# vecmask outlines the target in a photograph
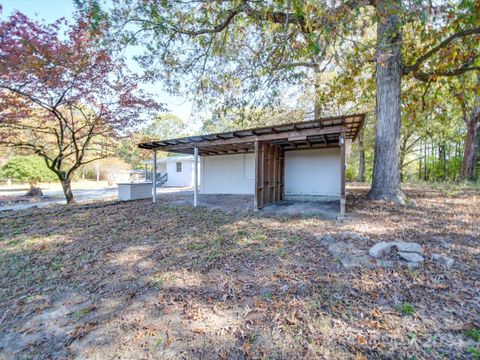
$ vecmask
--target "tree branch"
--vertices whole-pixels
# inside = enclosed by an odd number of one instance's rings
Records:
[[[474,66],[470,67],[462,67],[457,69],[446,71],[441,71],[437,72],[435,71],[428,73],[423,72],[419,72],[414,75],[415,78],[421,81],[427,82],[430,78],[434,76],[439,77],[447,77],[456,76],[472,71],[480,71],[480,66]]]
[[[231,9],[226,12],[226,19],[218,25],[212,28],[206,28],[194,30],[190,30],[178,28],[173,28],[173,31],[182,34],[193,36],[208,34],[213,34],[218,33],[224,30],[233,20],[238,14],[244,12],[247,4],[246,5],[246,1],[243,4],[235,8]]]
[[[442,49],[446,47],[452,42],[457,39],[460,38],[476,34],[480,34],[480,27],[477,28],[469,29],[457,32],[458,33],[453,34],[447,38],[418,58],[414,64],[403,67],[403,74],[407,75],[410,73],[416,73],[424,62],[433,56],[437,53]]]

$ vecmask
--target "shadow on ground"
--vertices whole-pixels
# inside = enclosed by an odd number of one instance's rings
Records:
[[[191,199],[190,194],[163,194],[155,205],[148,201],[100,203],[27,210],[0,218],[0,326],[0,358],[158,358],[229,359],[262,358],[284,359],[299,358],[362,358],[451,357],[468,358],[476,345],[464,335],[464,330],[477,327],[479,315],[477,285],[479,280],[478,257],[478,226],[480,195],[476,192],[466,198],[460,195],[446,199],[436,192],[424,197],[421,191],[408,193],[417,204],[399,208],[387,203],[365,202],[365,188],[350,193],[348,206],[355,220],[343,222],[327,220],[323,217],[272,216],[268,207],[264,212],[254,212],[243,206],[251,204],[251,197],[200,198],[201,207],[196,208],[186,205]],[[378,241],[397,239],[420,242],[429,251],[444,251],[457,260],[454,267],[448,271],[428,261],[418,270],[355,267],[347,270],[330,254],[321,240],[326,234],[366,250]],[[404,315],[399,309],[404,302],[413,305],[414,314]],[[219,201],[228,204],[220,210],[215,207]]]

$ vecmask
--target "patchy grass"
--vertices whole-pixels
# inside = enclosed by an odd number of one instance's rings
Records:
[[[170,205],[160,198],[156,206],[147,201],[65,206],[0,215],[0,317],[0,358],[137,358],[138,354],[161,359],[250,358],[288,359],[295,358],[361,359],[367,358],[478,358],[478,309],[480,191],[473,187],[464,188],[452,187],[406,188],[410,200],[407,206],[397,206],[384,202],[370,202],[365,199],[366,188],[349,189],[348,205],[352,220],[338,222],[312,217],[277,218],[257,213],[213,210]],[[330,255],[325,244],[318,240],[327,234],[366,250],[376,242],[398,240],[419,242],[426,250],[424,266],[413,270],[387,267],[346,269]],[[447,270],[429,259],[433,252],[455,258],[454,266]]]
[[[410,316],[412,316],[415,312],[413,305],[407,302],[403,302],[397,306],[398,311],[403,315]]]
[[[480,342],[480,331],[476,329],[469,329],[464,332],[467,337],[475,341],[476,342]]]
[[[469,346],[468,351],[471,355],[473,360],[479,360],[480,358],[480,348],[478,347]]]

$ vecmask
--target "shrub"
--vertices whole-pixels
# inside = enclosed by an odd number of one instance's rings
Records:
[[[29,184],[32,189],[39,181],[53,181],[58,180],[56,176],[47,166],[45,162],[42,158],[35,156],[15,156],[10,159],[7,162],[2,168],[0,172],[0,176],[4,178],[11,178],[18,181],[30,183]]]
[[[351,182],[356,181],[357,176],[358,172],[353,166],[347,166],[345,174],[345,177],[347,182]]]

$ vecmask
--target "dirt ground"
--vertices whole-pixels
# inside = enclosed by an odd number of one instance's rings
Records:
[[[405,207],[365,200],[366,188],[359,187],[347,190],[349,217],[342,222],[316,216],[274,215],[262,212],[226,210],[207,207],[193,208],[169,196],[160,196],[156,206],[147,200],[124,203],[105,202],[0,213],[0,359],[335,359],[436,358],[455,359],[478,359],[480,355],[479,335],[480,325],[480,191],[471,189],[436,190],[431,188],[410,188],[406,192],[410,200]],[[425,249],[425,263],[419,268],[352,267],[347,269],[329,253],[323,240],[327,236],[347,242],[361,249],[368,249],[377,242],[398,240],[419,242]],[[429,258],[432,253],[445,254],[456,261],[449,270]]]

